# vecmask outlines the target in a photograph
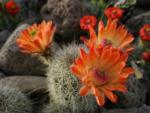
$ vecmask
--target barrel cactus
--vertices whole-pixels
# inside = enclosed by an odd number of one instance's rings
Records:
[[[94,98],[90,95],[89,95],[85,97],[80,96],[78,92],[81,85],[77,78],[70,72],[70,66],[75,58],[78,56],[80,47],[85,47],[82,45],[78,45],[74,43],[65,46],[57,52],[57,55],[56,55],[48,69],[48,74],[47,72],[48,80],[48,84],[50,99],[50,103],[49,105],[44,112],[45,113],[84,113],[82,112],[91,113],[95,113],[99,111],[99,110]]]
[[[17,90],[17,89],[10,86],[5,85],[7,86],[0,85],[0,113],[32,113],[32,104],[24,94]]]

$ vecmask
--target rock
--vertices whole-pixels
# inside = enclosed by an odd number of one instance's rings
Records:
[[[2,48],[1,47],[0,54],[0,69],[7,74],[10,75],[14,74],[15,75],[43,75],[45,74],[46,66],[43,60],[43,57],[36,55],[36,56],[24,54],[20,53],[18,46],[17,46],[15,41],[18,36],[20,32],[28,26],[27,24],[22,24],[24,25],[19,26],[10,36]]]
[[[79,21],[81,17],[89,13],[88,10],[88,9],[85,4],[84,4],[79,0],[48,0],[46,4],[45,4],[41,10],[41,15],[43,19],[48,20],[53,20],[55,23],[57,27],[57,32],[62,36],[69,38],[69,39],[74,37],[70,37],[70,35],[67,35],[72,33],[75,34],[79,34]],[[72,36],[74,36],[73,34]]]
[[[122,108],[122,107],[125,108],[129,108],[134,107],[132,108],[141,106],[145,103],[147,90],[145,87],[147,86],[144,85],[137,79],[133,76],[131,76],[128,81],[127,85],[128,89],[128,92],[124,93],[118,93],[119,96],[118,97],[117,107]]]
[[[143,107],[138,108],[137,112],[138,111],[137,113],[150,113],[150,107],[148,106],[141,106]]]
[[[145,105],[139,108],[135,108],[123,109],[118,109],[108,110],[104,110],[100,112],[103,113],[150,113],[150,107]]]
[[[34,16],[38,13],[39,13],[39,11],[41,8],[46,2],[46,0],[31,0],[33,1],[25,0],[15,0],[19,5],[21,7],[21,11],[20,15],[24,17],[23,20],[26,18],[26,19]]]
[[[144,7],[142,8],[149,7],[150,5],[150,0],[137,0],[137,5]]]
[[[35,17],[28,18],[21,22],[20,25],[23,24],[30,24],[39,23],[41,20],[39,16],[33,16]]]
[[[150,11],[149,11],[145,13],[143,13],[141,14],[133,17],[129,19],[128,19],[127,23],[126,23],[129,29],[133,34],[137,35],[140,33],[138,33],[140,29],[143,25],[148,24],[150,23],[150,18],[149,20],[150,16]]]
[[[28,97],[18,90],[18,89],[7,84],[3,85],[1,83],[0,88],[0,113],[31,113],[32,111],[32,105],[33,105],[31,101],[28,98]]]
[[[128,7],[130,8],[125,8],[124,10],[124,14],[121,20],[121,21],[123,24],[127,22],[129,19],[142,14],[146,12],[147,11],[139,7],[133,6]]]
[[[110,2],[116,3],[119,1],[117,0],[107,0],[108,3],[112,3]]]
[[[144,82],[143,84],[142,81],[140,81],[133,76],[130,76],[128,80],[127,85],[128,91],[124,93],[120,92],[115,92],[118,97],[118,99],[117,103],[112,103],[109,101],[108,100],[105,107],[110,109],[115,108],[134,108],[139,107],[145,104],[146,102],[146,96],[147,90]]]
[[[0,86],[2,85],[6,86],[4,85],[9,85],[13,87],[15,87],[19,90],[25,93],[30,92],[37,92],[46,91],[47,89],[46,77],[32,76],[26,75],[28,76],[16,76],[6,77],[0,80]]]
[[[146,71],[144,75],[144,79],[145,81],[144,82],[146,83],[148,91],[147,93],[146,104],[150,106],[150,72],[148,72]],[[149,70],[149,68],[148,68],[145,70]],[[146,66],[147,68],[147,65]]]
[[[2,47],[2,46],[5,42],[10,34],[11,33],[7,30],[4,30],[0,32],[0,47]]]
[[[147,11],[141,8],[135,7],[131,7],[129,8],[130,10],[127,9],[128,13],[133,12],[130,14],[132,14],[130,18],[129,19],[143,14],[147,12]]]
[[[4,73],[0,71],[0,79],[6,76],[5,75]]]
[[[146,104],[150,106],[150,89],[147,94]]]
[[[43,104],[47,103],[49,99],[48,94],[47,88],[46,77],[32,76],[27,75],[25,76],[16,76],[6,77],[0,80],[0,86],[10,86],[10,90],[11,88],[12,87],[27,95],[32,101],[33,113],[42,113],[38,111],[40,111],[42,106],[43,106]]]

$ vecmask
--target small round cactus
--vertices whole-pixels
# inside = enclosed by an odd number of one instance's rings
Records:
[[[46,113],[84,113],[82,112],[91,113],[96,113],[99,111],[99,107],[97,105],[95,100],[93,96],[89,95],[85,97],[80,96],[79,93],[79,89],[81,86],[81,84],[76,77],[72,74],[70,70],[70,66],[79,53],[79,48],[81,47],[85,47],[82,45],[78,45],[74,43],[71,44],[67,46],[65,46],[57,52],[57,55],[56,55],[48,69],[48,74],[47,72],[48,78],[48,83],[50,99],[50,103],[47,109],[49,109],[44,111]]]
[[[12,86],[5,85],[7,86],[1,85],[0,88],[0,113],[32,113],[32,110],[31,103],[26,96],[15,88],[10,87]]]

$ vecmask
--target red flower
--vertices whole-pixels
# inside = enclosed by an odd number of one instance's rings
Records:
[[[142,57],[145,61],[149,61],[150,59],[150,52],[146,52],[146,51],[142,53]]]
[[[85,16],[81,18],[80,21],[80,26],[82,30],[89,30],[89,27],[95,27],[96,25],[97,20],[95,16]]]
[[[145,41],[150,41],[150,24],[147,24],[143,26],[140,30],[140,35],[142,40]]]
[[[109,7],[105,9],[104,13],[107,18],[110,19],[117,21],[121,19],[123,15],[124,11],[122,9],[115,7]]]
[[[16,14],[20,11],[19,5],[13,0],[9,0],[5,5],[5,6],[7,10],[11,15],[15,15]]]

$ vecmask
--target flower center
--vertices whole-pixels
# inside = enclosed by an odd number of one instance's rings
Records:
[[[146,31],[150,31],[150,28],[146,28]]]
[[[89,19],[87,19],[86,22],[87,25],[91,23],[91,20]]]
[[[97,68],[96,67],[93,71],[92,78],[93,76],[93,82],[97,85],[103,85],[108,81],[108,77],[105,73],[105,72],[102,71],[102,72]]]
[[[33,38],[36,34],[36,31],[34,30],[29,33]]]
[[[115,10],[113,10],[112,13],[115,14],[118,12]]]
[[[148,27],[149,28],[145,28],[145,34],[149,36],[150,36],[150,28]]]
[[[108,45],[112,45],[112,41],[105,38],[102,40],[102,45],[104,46]]]
[[[14,4],[12,7],[11,5],[11,9],[16,9],[16,6]]]

